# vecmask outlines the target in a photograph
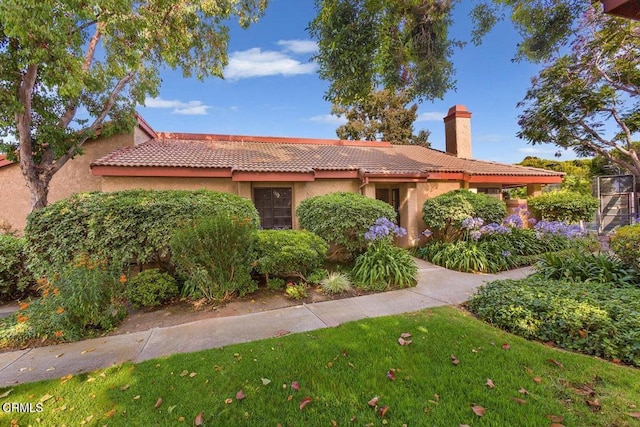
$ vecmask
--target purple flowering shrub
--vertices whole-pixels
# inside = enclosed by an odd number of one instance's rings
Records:
[[[394,237],[403,237],[406,233],[406,229],[397,225],[387,218],[385,217],[379,217],[375,222],[364,235],[365,240],[372,242],[381,239],[390,239]]]
[[[481,272],[495,272],[530,264],[538,259],[544,253],[564,250],[576,245],[580,238],[584,237],[586,233],[578,226],[556,221],[552,222],[542,221],[536,224],[534,220],[529,222],[534,228],[526,228],[521,215],[529,214],[520,210],[508,216],[500,223],[494,222],[486,224],[481,218],[467,217],[460,222],[460,238],[453,242],[433,242],[418,251],[419,256],[439,265],[460,271]],[[430,230],[425,230],[422,234],[428,237]]]
[[[398,226],[385,217],[379,217],[364,235],[369,244],[366,251],[357,257],[351,273],[354,283],[362,289],[380,291],[390,289],[396,289],[415,286],[417,282],[417,266],[409,252],[404,249],[397,247],[393,244],[393,237],[401,237],[406,234],[406,230]]]

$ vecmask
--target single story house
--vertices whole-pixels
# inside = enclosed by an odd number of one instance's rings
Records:
[[[420,216],[425,199],[459,188],[465,188],[499,197],[503,187],[526,184],[529,194],[540,193],[542,185],[561,182],[563,174],[539,169],[471,159],[471,114],[464,106],[456,105],[450,109],[445,119],[446,151],[410,145],[393,145],[387,142],[359,141],[156,132],[140,117],[137,127],[131,135],[121,135],[88,142],[84,155],[71,160],[55,177],[51,184],[50,198],[51,202],[81,191],[115,191],[129,189],[207,189],[233,193],[252,200],[259,212],[263,228],[298,228],[295,208],[306,198],[337,191],[352,192],[385,201],[395,208],[400,224],[409,232],[399,243],[404,246],[416,245],[425,226]],[[29,198],[17,165],[0,165],[0,197],[11,202],[0,205],[0,220],[5,219],[18,228],[24,227]]]

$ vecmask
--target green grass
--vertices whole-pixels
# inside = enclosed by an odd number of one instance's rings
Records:
[[[370,319],[321,330],[184,355],[176,355],[135,365],[128,364],[74,377],[12,387],[12,392],[0,402],[35,403],[44,399],[43,412],[30,414],[0,413],[0,425],[8,425],[13,417],[21,425],[52,425],[167,426],[193,424],[198,413],[203,412],[205,425],[228,426],[331,426],[333,421],[339,426],[459,426],[550,426],[548,415],[562,416],[564,426],[639,426],[640,421],[627,414],[640,411],[640,370],[616,365],[586,356],[555,350],[490,327],[455,309],[444,307],[407,315]],[[390,408],[383,419],[366,403],[376,395],[380,404]],[[402,346],[397,341],[402,332],[411,332],[413,344]],[[485,408],[484,417],[478,417],[471,409],[475,404]],[[298,405],[307,395],[313,401],[301,410]],[[586,400],[600,402],[600,410],[591,409]],[[245,399],[236,401],[236,391],[244,390]],[[387,372],[395,368],[395,381],[387,379]],[[584,394],[585,386],[594,391],[592,397]],[[299,392],[291,388],[293,380],[299,383]],[[488,388],[486,379],[491,379],[496,387]],[[452,354],[459,360],[458,366],[452,363]],[[156,409],[157,398],[162,398],[162,404]]]

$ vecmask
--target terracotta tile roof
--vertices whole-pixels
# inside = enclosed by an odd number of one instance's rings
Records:
[[[122,148],[94,162],[92,166],[230,169],[234,171],[258,172],[358,171],[363,173],[397,175],[420,174],[435,172],[476,175],[530,176],[557,177],[563,174],[546,170],[470,159],[462,159],[437,150],[416,146],[391,145],[387,143],[374,144],[367,142],[360,144],[351,141],[299,140],[284,138],[235,137],[208,135],[178,135],[192,138],[188,139],[166,138],[161,137],[133,147]]]
[[[7,160],[6,155],[4,154],[0,154],[0,167],[3,167],[14,163],[13,161]]]

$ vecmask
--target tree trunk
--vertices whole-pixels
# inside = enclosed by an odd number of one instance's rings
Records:
[[[30,212],[34,212],[34,211],[44,207],[48,204],[48,197],[50,177],[46,175],[40,175],[34,170],[22,169],[23,175],[30,192]]]

